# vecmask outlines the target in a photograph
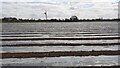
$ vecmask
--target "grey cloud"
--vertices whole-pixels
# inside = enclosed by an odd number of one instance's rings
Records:
[[[47,0],[43,2],[22,2],[6,3],[1,4],[3,5],[2,10],[3,8],[3,13],[2,11],[3,16],[15,16],[19,18],[34,18],[38,19],[39,18],[43,19],[45,18],[44,15],[44,11],[47,10],[48,12],[48,18],[68,18],[73,15],[77,15],[80,18],[95,18],[99,17],[110,18],[116,18],[117,16],[117,11],[114,11],[118,9],[116,5],[117,4],[112,4],[112,2],[108,3],[103,3],[105,2],[101,3],[91,2],[87,2],[85,1],[84,3],[84,0],[72,0],[64,2],[65,1],[61,0],[60,2],[52,2],[49,0],[48,2]]]

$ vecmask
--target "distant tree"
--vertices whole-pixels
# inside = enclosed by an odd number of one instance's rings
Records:
[[[9,18],[4,18],[1,20],[11,22],[16,22],[17,20],[17,18],[13,18],[11,17]]]
[[[65,17],[65,22],[69,22],[70,20],[66,18]]]
[[[72,21],[78,21],[78,17],[76,16],[71,16],[70,19]]]

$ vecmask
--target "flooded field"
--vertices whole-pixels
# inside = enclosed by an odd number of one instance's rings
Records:
[[[26,66],[110,66],[119,65],[118,62],[118,58],[120,54],[119,49],[119,42],[118,42],[120,38],[118,35],[118,22],[50,22],[52,23],[47,22],[43,22],[37,23],[34,22],[30,23],[2,23],[2,29],[0,37],[2,38],[0,38],[2,41],[2,45],[0,48],[2,48],[2,50],[0,53],[3,53],[3,57],[2,62],[1,60],[3,66],[15,66],[19,65]],[[25,57],[27,58],[19,58],[19,55],[16,53],[20,53],[23,57],[27,56]],[[57,52],[60,52],[60,55],[64,55],[62,56],[57,56]],[[33,54],[41,54],[39,55],[43,57],[36,56]],[[85,51],[86,55],[84,54],[80,54],[84,52],[80,52],[83,51]],[[49,57],[49,55],[54,55],[54,57]],[[95,55],[98,51],[99,55]],[[6,58],[6,55],[10,55],[10,56]],[[71,52],[68,56],[68,54],[71,50]],[[29,54],[27,55],[23,54],[25,53]],[[75,56],[74,52],[75,54],[76,52],[77,56]],[[77,55],[77,50],[79,53]],[[115,51],[117,53],[112,53]],[[51,53],[54,52],[56,53]]]

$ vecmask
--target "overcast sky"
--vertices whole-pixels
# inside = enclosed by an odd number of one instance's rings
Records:
[[[118,1],[120,1],[120,0],[18,0],[20,1],[16,0],[2,0],[0,4],[1,5],[2,3],[2,11],[0,11],[0,13],[3,15],[0,17],[10,17],[25,18],[44,19],[45,19],[44,11],[46,10],[48,14],[48,18],[58,18],[56,19],[60,18],[62,19],[66,18],[69,18],[74,15],[78,17],[79,19],[96,18],[117,18],[118,16]]]

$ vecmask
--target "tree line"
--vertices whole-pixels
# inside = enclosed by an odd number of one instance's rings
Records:
[[[91,21],[120,21],[120,19],[99,19],[101,18],[97,19],[83,19],[73,18],[67,19],[69,18],[61,19],[49,19],[45,20],[47,19],[41,20],[43,19],[36,19],[38,20],[34,19],[19,19],[11,17],[6,18],[6,17],[5,17],[0,20],[4,23],[5,22],[82,22],[86,21],[84,22]]]

